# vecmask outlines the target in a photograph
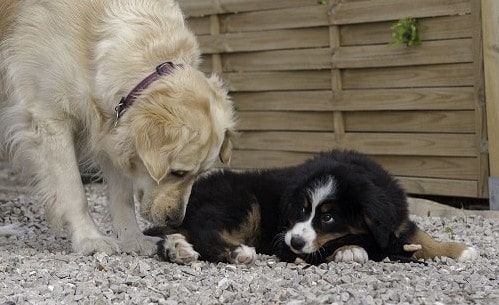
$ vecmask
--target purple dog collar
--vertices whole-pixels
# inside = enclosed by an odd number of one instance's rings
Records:
[[[126,97],[122,97],[118,104],[115,108],[116,114],[116,121],[115,125],[117,124],[118,120],[129,106],[131,106],[135,100],[136,96],[145,89],[152,83],[163,75],[167,75],[171,73],[178,67],[182,67],[182,64],[174,64],[171,62],[164,62],[156,67],[155,71],[142,80],[138,85],[136,85]]]

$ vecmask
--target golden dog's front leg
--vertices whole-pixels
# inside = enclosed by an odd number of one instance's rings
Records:
[[[135,207],[133,195],[133,186],[131,180],[120,172],[112,167],[108,161],[102,168],[105,177],[108,185],[108,191],[109,207],[112,218],[113,226],[118,238],[121,251],[130,253],[133,252],[143,255],[151,255],[155,253],[157,249],[157,243],[162,239],[158,237],[147,236],[142,233],[138,225],[135,211]]]
[[[43,119],[33,119],[38,140],[32,146],[28,147],[21,152],[35,174],[37,181],[37,188],[45,205],[47,219],[56,229],[64,226],[69,229],[72,241],[72,247],[75,252],[86,254],[91,254],[95,252],[105,252],[110,254],[120,251],[116,240],[102,235],[95,225],[89,213],[88,204],[79,171],[71,128],[64,120]]]

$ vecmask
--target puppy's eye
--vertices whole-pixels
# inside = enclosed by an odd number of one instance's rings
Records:
[[[169,173],[172,175],[178,178],[180,178],[184,177],[187,173],[187,171],[177,170],[173,170]]]
[[[331,214],[323,214],[321,217],[322,222],[325,224],[329,224],[333,222],[334,220]]]

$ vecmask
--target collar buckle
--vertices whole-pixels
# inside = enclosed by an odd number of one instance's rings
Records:
[[[115,122],[114,127],[116,127],[118,123],[118,121],[125,109],[125,97],[122,97],[119,103],[116,105],[115,110]]]
[[[163,75],[167,75],[173,72],[176,67],[183,67],[183,64],[175,64],[171,62],[164,62],[156,67],[153,73],[150,74],[145,78],[137,85],[131,91],[126,97],[122,97],[120,101],[115,108],[115,122],[114,126],[116,127],[119,119],[125,111],[134,101],[137,94],[149,86],[153,82]]]

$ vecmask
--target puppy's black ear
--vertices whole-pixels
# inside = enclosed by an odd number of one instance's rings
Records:
[[[363,220],[368,229],[375,239],[380,248],[386,248],[388,245],[390,237],[395,227],[398,223],[395,208],[389,194],[387,194],[387,190],[373,182],[372,179],[365,179],[368,177],[363,177],[357,185],[357,199],[361,207]]]
[[[377,194],[368,199],[364,198],[366,200],[362,203],[363,217],[365,223],[381,248],[387,247],[392,237],[397,237],[401,226],[408,217],[407,200],[404,192],[397,188],[392,189],[392,191],[388,191],[382,187],[371,185],[374,190],[371,194]]]
[[[388,246],[391,230],[390,226],[387,222],[389,217],[385,217],[382,213],[384,211],[373,209],[369,209],[369,208],[365,210],[363,217],[366,224],[370,232],[371,232],[380,248],[384,248]]]

